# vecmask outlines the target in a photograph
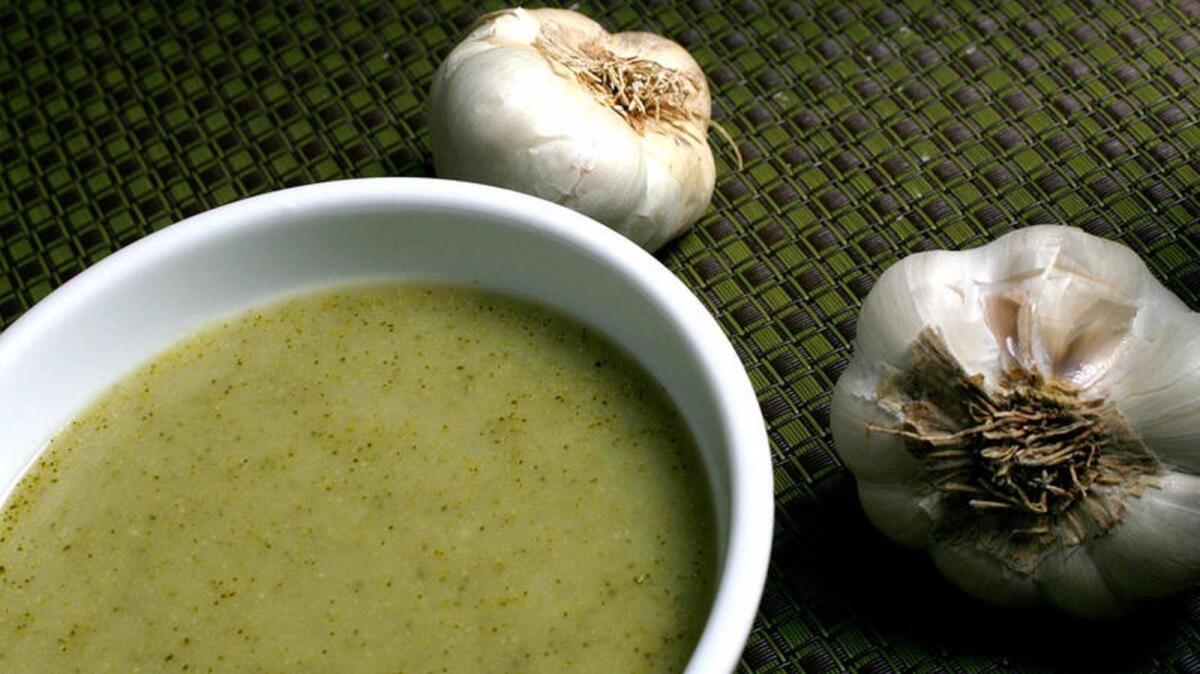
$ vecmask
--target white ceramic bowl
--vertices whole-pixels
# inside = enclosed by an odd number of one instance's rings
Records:
[[[371,279],[413,277],[466,281],[536,299],[597,328],[633,354],[666,388],[691,427],[705,459],[718,516],[719,584],[710,617],[686,673],[730,673],[744,645],[764,586],[772,534],[773,494],[769,449],[760,410],[745,371],[717,323],[694,296],[654,258],[624,238],[578,213],[522,194],[479,185],[426,179],[380,178],[327,183],[289,189],[244,200],[195,216],[126,247],[63,285],[0,335],[0,496],[5,497],[54,433],[121,377],[169,345],[219,317],[309,289]]]

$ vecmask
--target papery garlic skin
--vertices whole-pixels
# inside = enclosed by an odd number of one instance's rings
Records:
[[[1068,227],[1038,226],[1019,230],[981,247],[961,252],[939,251],[911,255],[885,271],[863,305],[853,359],[835,387],[831,411],[832,431],[841,457],[857,477],[860,499],[869,518],[885,535],[908,547],[928,550],[942,573],[970,594],[993,603],[1017,606],[1050,603],[1078,616],[1099,617],[1118,614],[1140,600],[1178,592],[1200,580],[1200,411],[1200,317],[1158,282],[1135,253],[1123,246]],[[948,540],[945,524],[967,498],[934,486],[930,462],[900,430],[915,428],[909,415],[917,406],[897,406],[891,387],[911,370],[915,345],[925,329],[932,329],[966,373],[982,375],[982,387],[1001,391],[1010,372],[1027,372],[1077,393],[1081,401],[1112,407],[1152,458],[1136,486],[1091,484],[1084,500],[1105,498],[1120,504],[1120,517],[1107,531],[1092,527],[1082,544],[1049,543],[1028,570],[970,540]]]
[[[684,231],[702,215],[711,198],[715,177],[714,159],[706,139],[712,106],[706,78],[688,52],[672,41],[647,33],[608,34],[595,22],[575,12],[553,9],[513,9],[488,16],[448,56],[435,73],[427,106],[435,168],[438,176],[489,184],[528,193],[577,210],[613,228],[648,250],[655,250]],[[687,79],[686,118],[659,122],[649,115],[641,131],[596,96],[537,47],[540,39],[574,47],[597,47],[619,57],[636,57],[656,62]]]

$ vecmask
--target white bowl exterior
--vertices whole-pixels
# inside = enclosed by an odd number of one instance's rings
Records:
[[[595,327],[633,354],[665,387],[685,417],[701,448],[712,484],[718,521],[719,583],[711,615],[685,674],[732,672],[748,635],[765,580],[772,533],[773,491],[769,447],[755,395],[741,363],[713,317],[670,272],[636,245],[582,215],[542,200],[492,187],[429,179],[377,178],[317,184],[253,197],[195,216],[126,247],[63,285],[0,335],[0,496],[5,498],[50,437],[120,378],[169,345],[218,318],[309,289],[362,281],[410,277],[472,283],[536,299]]]

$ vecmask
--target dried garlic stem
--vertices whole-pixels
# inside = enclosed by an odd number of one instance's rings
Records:
[[[619,56],[599,44],[588,43],[578,46],[570,44],[551,25],[544,28],[532,46],[552,65],[584,86],[599,102],[615,111],[640,135],[644,135],[651,120],[660,127],[702,142],[688,125],[699,120],[700,116],[690,105],[690,99],[700,88],[688,75],[649,59]],[[733,138],[723,126],[710,119],[704,119],[705,128],[714,128],[734,151],[739,172],[743,167],[743,158]]]
[[[899,428],[870,427],[874,430],[905,438],[910,451],[924,462],[934,487],[948,496],[935,527],[935,535],[944,539],[974,540],[997,554],[1014,569],[1028,573],[1046,552],[1057,545],[1076,544],[1109,531],[1123,516],[1126,495],[1137,495],[1162,472],[1158,462],[1112,407],[1099,400],[1084,400],[1074,388],[1024,371],[1009,372],[996,391],[986,390],[982,376],[967,376],[936,332],[926,329],[911,348],[912,368],[889,382],[885,397],[905,413],[906,424]]]
[[[696,114],[688,108],[688,99],[699,87],[682,73],[650,60],[634,57],[622,57],[597,44],[591,43],[575,46],[560,37],[556,31],[548,27],[543,30],[533,45],[549,62],[572,76],[601,102],[619,114],[640,134],[645,132],[647,123],[651,120],[685,132],[681,125],[696,119]]]

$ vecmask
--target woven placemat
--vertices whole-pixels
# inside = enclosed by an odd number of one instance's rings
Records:
[[[829,394],[849,355],[859,304],[882,270],[911,251],[973,246],[1026,223],[1062,222],[1126,242],[1193,308],[1200,307],[1200,127],[1200,5],[1193,1],[1101,3],[1001,2],[897,3],[640,0],[578,3],[611,29],[649,29],[688,46],[711,78],[718,121],[733,134],[746,163],[739,173],[730,150],[718,143],[719,179],[713,206],[695,231],[665,250],[663,258],[720,319],[750,372],[770,428],[778,508],[777,543],[760,615],[743,659],[742,672],[1200,671],[1200,597],[1172,600],[1122,622],[1094,625],[982,608],[950,589],[921,557],[895,550],[867,525],[827,430]],[[0,328],[8,325],[49,291],[106,254],[173,221],[249,195],[316,181],[359,176],[432,174],[422,106],[433,70],[468,24],[498,3],[368,1],[333,3],[215,0],[199,3],[97,1],[0,3],[0,243]]]

